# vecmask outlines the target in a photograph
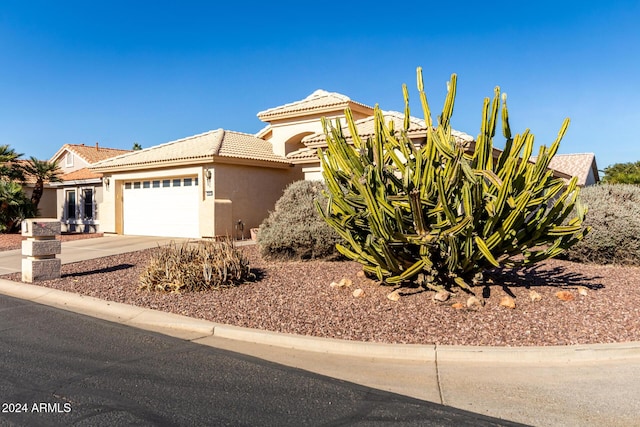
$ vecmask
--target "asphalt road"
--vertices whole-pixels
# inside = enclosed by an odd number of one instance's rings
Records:
[[[30,426],[71,425],[91,426],[150,425],[175,426],[194,425],[303,426],[331,425],[456,426],[511,425],[515,424],[318,375],[254,358],[33,303],[0,295],[0,425],[26,425]]]

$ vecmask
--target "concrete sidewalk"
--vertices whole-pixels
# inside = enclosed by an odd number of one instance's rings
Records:
[[[63,242],[61,254],[57,257],[65,264],[96,258],[152,248],[172,242],[181,243],[189,239],[179,238],[172,238],[140,236],[106,235],[101,237],[77,240],[73,241]],[[13,273],[21,271],[21,264],[22,254],[21,249],[7,251],[0,251],[0,275]]]
[[[553,347],[498,348],[492,347],[464,347],[429,345],[387,345],[298,336],[229,326],[164,312],[121,304],[38,286],[0,280],[0,293],[119,323],[253,356],[278,363],[365,385],[512,421],[541,426],[579,426],[592,425],[625,426],[637,425],[640,411],[640,343],[633,343]],[[63,253],[68,250],[65,262],[153,247],[163,241],[151,238],[112,236],[103,238],[63,243]],[[0,267],[7,268],[0,256]]]

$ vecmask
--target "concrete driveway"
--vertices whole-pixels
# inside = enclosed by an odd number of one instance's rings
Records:
[[[61,259],[62,264],[66,264],[85,260],[152,248],[172,242],[181,243],[189,239],[179,238],[140,236],[107,235],[102,237],[63,242],[61,254],[57,256]],[[17,250],[5,251],[0,252],[0,275],[13,273],[21,271],[21,264],[22,254],[20,249]]]

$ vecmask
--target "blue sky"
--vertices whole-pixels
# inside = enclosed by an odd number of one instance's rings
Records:
[[[423,66],[427,94],[433,111],[441,110],[450,73],[458,74],[458,94],[452,122],[454,128],[476,136],[479,130],[483,98],[491,96],[496,85],[507,93],[513,132],[530,128],[539,144],[551,144],[565,116],[573,121],[561,146],[560,153],[596,152],[599,169],[615,163],[640,160],[640,140],[637,136],[640,119],[640,1],[587,2],[575,1],[500,2],[359,2],[300,2],[112,1],[106,2],[4,0],[0,9],[0,144],[9,144],[19,152],[48,160],[64,143],[82,143],[129,149],[135,141],[146,147],[218,128],[255,133],[265,125],[255,117],[259,111],[304,98],[318,88],[345,94],[356,101],[390,110],[403,110],[402,83],[409,85],[414,115],[422,117],[415,82],[415,67]]]

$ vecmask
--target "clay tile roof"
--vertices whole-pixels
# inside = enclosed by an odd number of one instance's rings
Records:
[[[347,107],[356,105],[372,110],[370,106],[353,101],[348,96],[333,92],[328,92],[324,90],[317,90],[304,99],[265,110],[257,114],[258,118],[263,121],[268,121],[283,116],[291,115],[295,113],[302,115],[315,112],[314,111],[331,109],[336,110],[342,110]]]
[[[374,135],[374,128],[375,126],[374,115],[366,118],[355,121],[360,137],[364,139]],[[408,132],[409,136],[418,136],[426,133],[427,128],[424,120],[414,117],[410,117],[410,124]],[[383,115],[386,123],[393,122],[395,130],[403,129],[404,125],[404,114],[399,112],[391,111],[384,111]],[[326,138],[323,131],[303,138],[302,142],[306,145],[311,146],[324,145]],[[454,130],[452,130],[452,134],[460,141],[469,143],[473,141],[473,137],[465,133]],[[341,122],[343,133],[348,141],[352,139],[350,131],[345,121],[343,119]]]
[[[79,144],[65,144],[65,147],[86,161],[91,164],[126,153],[131,152],[131,150],[117,149],[102,147],[95,145],[95,146]]]
[[[13,166],[11,165],[23,166],[29,162],[28,160],[22,159],[17,159],[11,162],[6,162],[5,161],[4,166],[9,167]],[[36,183],[36,179],[32,176],[25,174],[24,181],[22,181],[23,183],[28,185],[30,184],[34,184]]]
[[[273,153],[273,149],[271,143],[255,136],[249,134],[231,131],[224,131],[224,137],[216,153],[219,156],[223,157],[242,158],[282,162],[288,163],[286,159]]]
[[[573,177],[574,176],[578,178],[577,185],[582,186],[587,185],[587,181],[590,171],[593,171],[596,182],[600,181],[595,160],[595,154],[591,153],[582,153],[580,154],[556,154],[552,159],[549,165],[549,168],[559,171]],[[535,162],[538,156],[532,156],[532,160]]]
[[[103,175],[92,171],[87,168],[82,168],[62,175],[61,178],[64,181],[70,181],[81,180],[94,179],[101,178]]]
[[[173,141],[138,151],[128,153],[99,162],[90,168],[98,170],[110,170],[143,165],[169,165],[176,162],[206,160],[213,160],[214,156],[231,158],[261,160],[282,163],[289,163],[286,159],[273,153],[271,144],[253,135],[219,129]]]
[[[307,161],[311,160],[318,161],[317,149],[305,147],[287,154],[287,159],[295,163]]]

